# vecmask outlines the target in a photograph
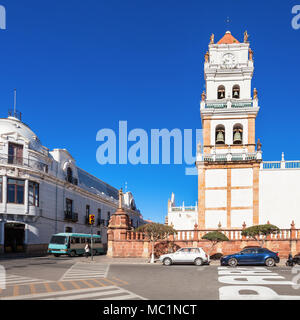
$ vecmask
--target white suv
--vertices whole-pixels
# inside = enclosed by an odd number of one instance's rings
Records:
[[[204,264],[209,264],[210,262],[210,258],[201,247],[196,248],[192,247],[187,247],[189,248],[182,248],[177,251],[174,253],[167,254],[160,256],[159,260],[165,265],[168,266],[172,264],[183,263],[193,263],[198,266],[200,266]]]

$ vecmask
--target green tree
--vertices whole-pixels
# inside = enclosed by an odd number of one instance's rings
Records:
[[[155,243],[159,240],[163,240],[167,239],[169,235],[177,233],[177,232],[172,226],[168,226],[163,224],[155,223],[149,223],[151,224],[146,224],[142,225],[135,229],[135,232],[140,232],[144,233],[151,243],[151,258],[150,263],[154,263],[154,247]]]
[[[259,243],[261,247],[263,247],[268,235],[274,234],[278,234],[280,231],[280,230],[277,226],[270,224],[266,224],[262,225],[257,225],[249,227],[243,230],[241,234],[244,236],[249,237],[255,240]]]
[[[202,237],[202,239],[210,241],[212,244],[211,249],[210,247],[209,256],[210,254],[217,243],[225,241],[229,241],[228,237],[224,234],[221,232],[215,231],[211,231],[213,232],[209,232]]]

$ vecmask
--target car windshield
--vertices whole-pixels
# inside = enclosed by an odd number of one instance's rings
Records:
[[[50,241],[51,244],[66,244],[67,242],[67,238],[64,236],[52,236],[51,240]]]

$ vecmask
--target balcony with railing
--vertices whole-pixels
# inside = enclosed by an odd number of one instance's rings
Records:
[[[78,222],[78,213],[67,211],[65,211],[64,214],[64,219],[65,221],[74,222]]]
[[[67,176],[65,178],[66,181],[72,184],[77,185],[78,185],[78,179],[73,177]]]
[[[282,169],[300,169],[300,161],[264,161],[263,164],[263,169],[267,170]]]
[[[18,157],[2,154],[0,154],[0,164],[16,166],[24,167],[48,173],[48,165],[39,161],[22,157]]]
[[[284,155],[284,153],[282,153],[282,156],[281,161],[264,161],[261,166],[261,169],[268,170],[289,169],[300,169],[300,160],[292,161],[286,161]]]
[[[197,206],[181,206],[179,207],[171,207],[171,212],[197,212]]]
[[[259,150],[258,152],[252,153],[245,152],[241,153],[225,153],[219,154],[215,153],[211,154],[198,154],[197,159],[197,161],[212,162],[222,162],[241,161],[262,160],[262,154]]]
[[[239,101],[241,100],[230,99],[226,99],[228,100],[223,99],[222,101],[218,100],[207,102],[205,103],[203,100],[201,103],[201,109],[228,109],[232,108],[236,109],[243,108],[248,108],[257,107],[257,101],[247,100]]]

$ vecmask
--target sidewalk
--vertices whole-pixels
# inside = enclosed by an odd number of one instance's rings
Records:
[[[92,262],[91,257],[85,258],[87,257],[83,257],[77,260],[77,261],[89,263],[94,263],[115,264],[131,264],[150,265],[149,260],[150,259],[144,258],[116,258],[108,257],[104,255],[100,255],[102,256],[94,256]],[[211,266],[220,266],[220,261],[218,260],[211,260],[210,263]],[[279,267],[281,267],[285,266],[286,259],[282,259],[278,264],[275,264]],[[151,265],[162,265],[162,263],[157,259],[156,259],[154,264]],[[248,265],[249,266],[245,266],[246,267],[250,266]]]
[[[98,256],[98,255],[93,257],[93,261],[92,262],[91,257],[85,258],[87,257],[82,257],[78,259],[77,260],[77,261],[84,262],[95,263],[114,264],[149,264],[149,259],[145,258],[115,258],[107,257],[106,255],[102,255]]]

